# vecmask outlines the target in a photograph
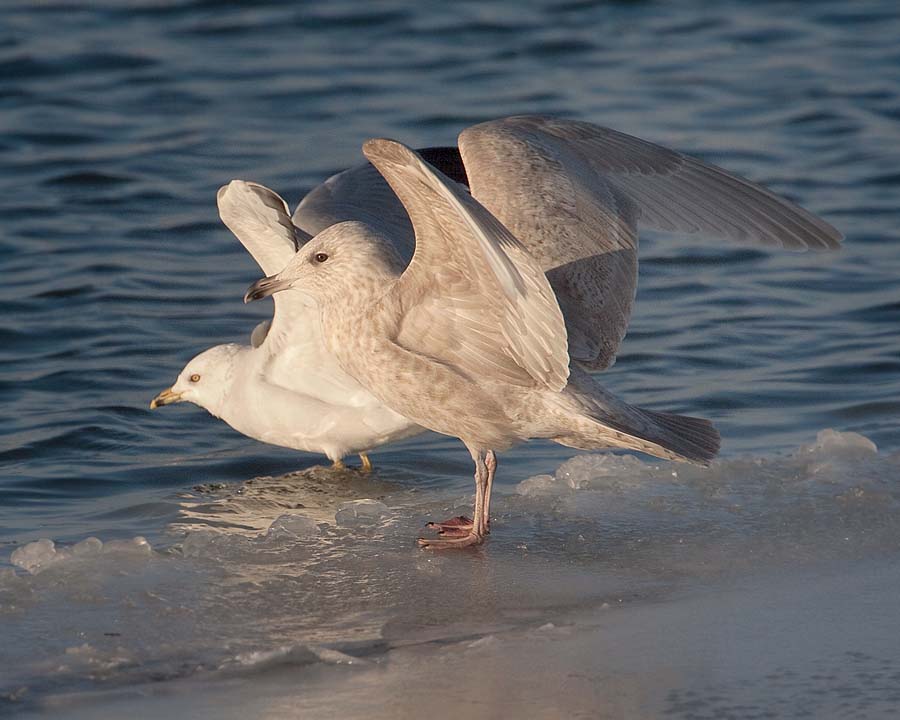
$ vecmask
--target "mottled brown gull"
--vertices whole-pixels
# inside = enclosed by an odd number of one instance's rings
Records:
[[[600,370],[611,365],[628,324],[637,284],[639,228],[732,240],[745,244],[797,250],[838,249],[842,235],[828,223],[760,186],[712,165],[645,140],[587,122],[538,116],[515,116],[485,122],[465,129],[459,136],[458,147],[428,148],[419,154],[449,178],[469,188],[472,196],[502,222],[528,249],[547,274],[565,317],[571,358],[587,369]],[[391,240],[405,259],[411,255],[414,241],[408,213],[374,165],[366,163],[337,174],[313,190],[299,203],[293,222],[312,236],[339,220],[359,220],[374,227]]]
[[[276,293],[313,298],[319,306],[324,342],[341,367],[389,407],[426,428],[462,439],[475,463],[476,498],[472,522],[457,520],[437,525],[443,537],[419,540],[426,547],[478,545],[489,531],[491,489],[496,466],[495,452],[531,438],[547,438],[578,449],[631,448],[667,458],[704,463],[716,455],[719,435],[707,420],[652,412],[627,405],[601,389],[576,365],[570,370],[570,353],[563,313],[540,262],[501,222],[462,188],[403,145],[389,140],[370,140],[364,147],[365,155],[383,175],[404,206],[415,230],[416,250],[406,270],[391,241],[365,223],[350,221],[329,227],[304,246],[279,274],[257,281],[246,293],[247,301]]]

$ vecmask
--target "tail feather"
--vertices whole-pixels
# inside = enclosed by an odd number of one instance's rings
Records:
[[[652,411],[636,407],[632,408],[652,421],[646,438],[692,462],[706,464],[717,455],[721,441],[719,433],[711,422],[705,419]]]
[[[720,446],[720,435],[711,422],[704,419],[653,411],[629,405],[598,386],[588,374],[579,372],[574,373],[564,394],[568,398],[575,401],[583,414],[577,432],[568,432],[555,439],[560,443],[581,449],[596,449],[619,447],[641,451],[660,457],[706,465],[716,456]]]

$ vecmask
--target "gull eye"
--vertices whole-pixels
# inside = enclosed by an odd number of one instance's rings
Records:
[[[200,375],[195,373],[190,376],[190,382],[195,383],[199,381],[201,376]]]
[[[314,259],[317,263],[323,263],[328,260],[329,256],[325,253],[321,252],[315,254]]]

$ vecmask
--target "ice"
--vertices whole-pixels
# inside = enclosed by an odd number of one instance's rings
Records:
[[[89,537],[73,545],[71,550],[73,556],[82,557],[98,554],[104,547],[102,541],[95,537]],[[115,541],[111,541],[106,547],[107,551],[114,550],[116,546]],[[145,539],[141,538],[137,542],[149,546]]]
[[[646,463],[633,456],[624,456],[612,454],[578,455],[562,464],[553,475],[537,475],[521,481],[515,489],[518,494],[526,496],[543,496],[564,494],[570,491],[587,490],[605,490],[619,492],[625,492],[640,487],[650,477],[677,477],[675,466],[657,461]]]
[[[880,568],[857,567],[844,574],[805,572],[796,576],[753,575],[749,587],[729,586],[626,602],[601,610],[600,606],[545,609],[552,619],[539,628],[528,622],[484,630],[473,627],[451,628],[431,642],[417,642],[412,634],[376,645],[317,653],[316,646],[276,646],[268,652],[251,653],[207,675],[175,680],[159,677],[129,693],[117,688],[74,700],[70,693],[42,706],[69,720],[101,720],[124,717],[184,717],[228,720],[251,717],[334,717],[373,720],[429,714],[443,716],[436,708],[447,708],[471,718],[512,717],[738,718],[761,717],[889,717],[896,711],[900,665],[896,645],[894,597],[900,586],[897,565]],[[875,593],[866,604],[866,622],[859,622],[858,587]],[[83,651],[86,667],[100,672],[105,663],[88,648]]]
[[[105,543],[95,537],[89,537],[69,547],[56,545],[52,540],[45,538],[27,544],[15,550],[10,557],[10,563],[32,574],[36,574],[64,561],[74,559],[83,560],[100,554],[139,557],[148,557],[152,552],[152,548],[144,537],[139,536],[126,540],[112,540]]]
[[[138,558],[151,556],[152,548],[149,542],[143,536],[138,536],[127,540],[115,540],[107,542],[103,547],[103,553],[108,554],[114,553],[122,556],[130,556]]]
[[[9,559],[11,563],[31,573],[36,573],[59,560],[55,545],[50,539],[44,538],[21,547],[14,551]]]
[[[181,545],[181,551],[184,556],[190,558],[198,557],[207,555],[216,542],[222,538],[222,534],[211,531],[205,531],[200,530],[187,533]]]
[[[560,484],[555,476],[551,475],[543,474],[528,478],[520,482],[516,487],[516,492],[522,495],[532,497],[537,497],[545,495],[557,495],[561,490]]]
[[[616,481],[635,476],[651,467],[632,455],[600,454],[601,455],[579,455],[565,462],[556,470],[555,477],[569,488],[576,490],[584,488],[603,486],[614,486]]]
[[[295,538],[311,538],[320,534],[318,524],[313,518],[300,514],[284,514],[275,519],[268,529],[267,533],[271,536],[276,536],[283,535]]]
[[[357,666],[370,664],[366,659],[358,657],[333,649],[313,646],[311,650],[321,662],[328,664],[339,665],[353,665]]]
[[[801,447],[798,453],[817,454],[828,454],[840,456],[873,455],[877,454],[877,447],[871,440],[858,433],[850,432],[839,432],[833,429],[825,429],[818,433],[815,443],[810,445]]]
[[[369,525],[377,522],[389,514],[389,509],[384,503],[373,499],[361,499],[341,503],[335,515],[335,520],[338,525],[349,527]]]
[[[423,553],[414,543],[427,520],[461,513],[460,486],[390,485],[326,474],[261,479],[191,505],[190,528],[175,524],[166,540],[88,538],[73,544],[44,538],[13,550],[8,568],[0,568],[0,709],[53,710],[67,717],[397,717],[432,707],[454,707],[470,716],[592,716],[599,706],[615,716],[684,717],[691,697],[703,699],[693,714],[712,717],[725,712],[720,697],[737,698],[764,713],[793,697],[782,692],[787,682],[828,690],[817,678],[826,675],[870,700],[874,717],[892,695],[856,673],[900,673],[900,652],[889,629],[896,620],[895,596],[900,589],[900,455],[883,455],[863,436],[824,430],[814,441],[787,453],[724,458],[707,469],[614,454],[577,454],[554,471],[496,487],[490,540],[474,552]],[[830,717],[806,706],[790,708],[811,717]],[[847,650],[868,653],[872,661],[846,657]]]

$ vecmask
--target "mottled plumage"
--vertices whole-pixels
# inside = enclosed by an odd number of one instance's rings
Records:
[[[627,328],[637,283],[638,227],[723,238],[753,245],[781,247],[791,250],[838,248],[842,235],[829,224],[758,185],[706,163],[653,143],[590,123],[537,116],[516,116],[482,123],[463,130],[457,148],[430,149],[422,156],[455,180],[465,181],[474,196],[525,245],[547,274],[565,317],[571,358],[596,371],[610,365]],[[405,210],[372,165],[366,163],[339,174],[312,192],[298,207],[293,221],[312,232],[322,229],[322,217],[361,220],[386,233],[408,258],[414,235]]]
[[[313,299],[320,308],[324,342],[341,367],[389,407],[426,428],[462,439],[476,464],[476,502],[473,522],[440,525],[447,538],[420,541],[427,546],[468,545],[481,542],[488,531],[490,493],[496,463],[494,452],[531,438],[547,438],[579,448],[626,447],[676,459],[704,462],[716,455],[719,438],[709,421],[646,411],[630,406],[597,387],[587,374],[576,368],[570,383],[567,337],[562,312],[541,265],[508,229],[460,186],[423,161],[413,150],[391,140],[370,140],[363,150],[397,195],[412,221],[416,240],[415,254],[406,269],[390,240],[367,224],[350,221],[329,227],[304,246],[280,273],[257,282],[246,294],[249,300],[276,293]]]

